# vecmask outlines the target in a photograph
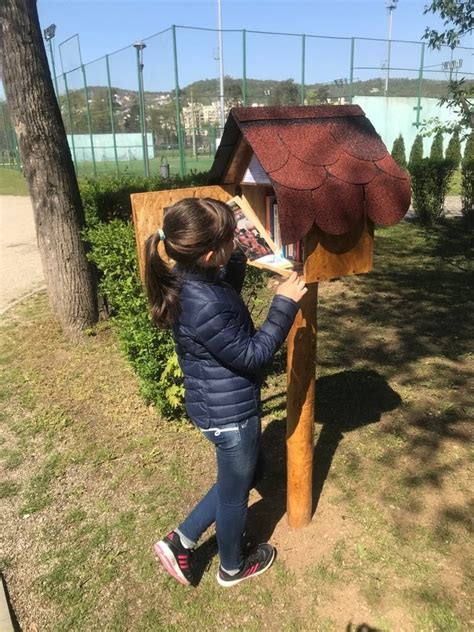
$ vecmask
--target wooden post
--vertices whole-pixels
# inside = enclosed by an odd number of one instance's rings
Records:
[[[312,282],[307,285],[308,291],[304,298],[288,338],[287,377],[287,507],[289,527],[297,528],[305,527],[311,521],[312,503],[312,480],[314,441],[314,416],[317,314],[318,282]],[[305,241],[305,252],[308,253],[305,263],[305,277],[311,278],[308,274],[315,251],[314,234],[310,233]]]

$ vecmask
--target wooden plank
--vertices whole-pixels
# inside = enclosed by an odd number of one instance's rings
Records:
[[[224,184],[227,183],[231,184],[240,182],[243,176],[253,154],[253,150],[245,139],[241,136],[238,144],[230,161],[226,171],[222,180]]]
[[[188,197],[211,198],[226,202],[235,195],[235,186],[229,185],[212,185],[214,186],[193,187],[152,192],[131,194],[132,212],[139,263],[140,274],[143,280],[144,268],[144,245],[147,237],[163,226],[163,210],[178,201]]]
[[[266,203],[265,201],[267,196],[274,195],[274,191],[272,187],[270,187],[259,185],[253,185],[241,184],[241,197],[251,206],[261,223],[265,226]]]
[[[327,235],[315,225],[308,235],[308,245],[311,249],[312,255],[308,259],[305,269],[305,273],[307,282],[318,282],[349,275],[365,273],[372,271],[373,247],[373,238],[374,230],[373,223],[369,220],[362,220],[360,224],[351,232],[341,236]]]
[[[312,483],[314,440],[314,419],[316,350],[318,283],[307,283],[308,291],[301,302],[301,307],[296,317],[287,341],[287,511],[289,527],[302,528],[310,523],[312,511]],[[316,252],[310,235],[305,241],[305,251],[310,253],[305,262],[305,278],[309,273],[308,268],[312,267]]]

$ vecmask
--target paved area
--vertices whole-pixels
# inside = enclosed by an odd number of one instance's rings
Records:
[[[30,198],[21,196],[0,196],[0,314],[5,312],[13,304],[35,291],[44,287],[44,280],[37,245],[33,214]]]

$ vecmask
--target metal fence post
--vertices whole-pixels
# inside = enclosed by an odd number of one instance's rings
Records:
[[[97,177],[97,171],[95,157],[95,153],[94,149],[91,119],[89,101],[89,96],[87,83],[86,76],[85,67],[82,63],[81,66],[83,76],[85,93],[86,103],[86,109],[88,125],[92,156],[93,168],[94,177]]]
[[[306,37],[304,33],[302,36],[302,66],[301,81],[300,96],[301,105],[304,105],[305,99],[305,41]]]
[[[243,105],[246,106],[247,104],[247,88],[246,65],[246,31],[244,28],[242,31],[242,41],[243,63]]]
[[[417,105],[414,109],[416,110],[416,122],[413,124],[418,128],[420,124],[420,113],[422,108],[421,103],[422,86],[423,76],[424,61],[425,47],[425,43],[422,43],[421,52],[421,57],[420,62],[418,83],[417,100]]]
[[[109,61],[109,57],[106,53],[105,57],[108,87],[109,105],[110,110],[111,130],[113,137],[114,152],[115,158],[116,167],[117,175],[119,175],[118,155],[117,152],[116,137],[114,116],[113,109],[113,99],[111,87],[110,72]]]
[[[353,82],[354,62],[355,40],[354,36],[351,39],[350,67],[350,73],[349,100],[352,105],[353,99]]]
[[[73,159],[76,171],[77,173],[78,168],[75,150],[74,133],[73,129],[73,125],[69,95],[66,73],[63,73],[63,76],[66,94],[66,98],[68,110],[69,125],[70,129],[71,143]]]
[[[176,122],[180,160],[180,174],[183,178],[185,174],[185,166],[184,151],[180,115],[179,81],[178,74],[177,43],[176,38],[176,25],[172,25],[173,51],[174,66],[175,82],[176,115]]]

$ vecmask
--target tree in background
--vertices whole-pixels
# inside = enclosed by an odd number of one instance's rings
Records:
[[[409,166],[413,165],[419,162],[423,159],[423,139],[421,135],[417,135],[414,141],[410,152],[409,161]]]
[[[398,165],[404,169],[407,167],[405,147],[403,136],[400,134],[394,141],[392,149],[391,154],[393,158]]]
[[[76,176],[58,103],[56,99],[46,56],[35,0],[8,0],[2,12],[0,45],[3,64],[3,83],[11,117],[17,136],[22,165],[32,200],[39,250],[49,298],[53,311],[65,333],[74,336],[97,321],[97,298],[90,268],[87,261],[81,235],[84,224],[84,214]]]
[[[308,105],[312,105],[325,104],[329,103],[330,97],[330,91],[328,86],[320,86],[320,87],[313,89],[308,90],[305,101]]]
[[[461,183],[462,211],[464,216],[471,221],[474,220],[474,133],[471,133],[467,141],[462,162],[461,169],[462,176]]]
[[[241,81],[226,75],[224,78],[224,92],[226,104],[229,107],[240,106],[243,102],[243,97],[242,92]]]
[[[431,147],[430,154],[430,158],[434,160],[441,160],[444,158],[443,139],[443,134],[441,130],[438,130],[435,134]]]
[[[424,14],[431,13],[440,15],[446,30],[440,31],[427,27],[423,36],[431,49],[439,49],[443,44],[453,49],[457,47],[464,36],[472,34],[474,26],[474,16],[472,0],[433,0],[430,5],[425,8]],[[455,125],[443,125],[442,130],[448,132],[453,132],[456,127],[467,130],[467,135],[474,127],[474,82],[466,83],[465,78],[450,81],[449,94],[441,98],[440,104],[445,103],[459,115],[459,122]]]
[[[299,102],[300,94],[299,87],[295,84],[293,79],[288,79],[278,83],[274,91],[272,91],[270,100],[271,104],[276,106],[283,105],[297,105]]]
[[[453,161],[458,169],[461,161],[462,156],[461,149],[461,144],[458,130],[456,130],[451,137],[446,150],[446,157]]]

